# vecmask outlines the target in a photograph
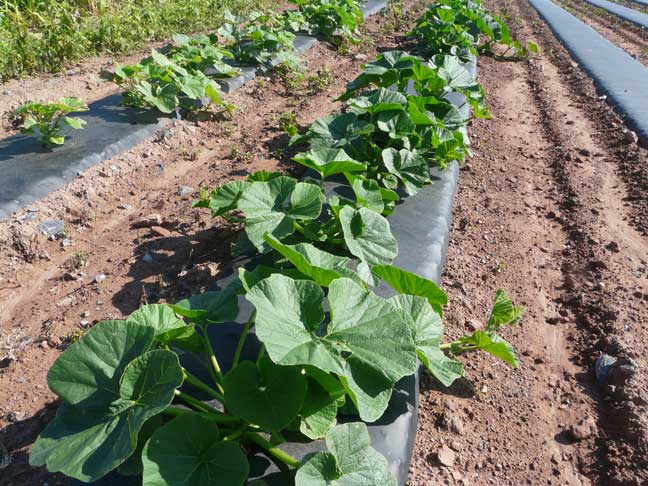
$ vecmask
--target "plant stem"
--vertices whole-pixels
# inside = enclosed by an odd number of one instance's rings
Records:
[[[262,344],[260,349],[259,354],[257,358],[257,365],[258,365],[265,354],[266,350],[265,346],[266,345]]]
[[[256,308],[251,314],[248,320],[245,325],[238,343],[237,346],[231,367],[234,368],[238,365],[243,347],[247,336],[251,327],[251,326],[255,319],[256,315]]]
[[[220,393],[209,386],[183,368],[183,372],[186,382],[191,385],[205,392],[220,402],[224,404],[224,396]]]
[[[188,394],[183,392],[179,390],[175,390],[175,395],[184,401],[189,405],[195,409],[201,412],[208,413],[221,416],[224,416],[223,412],[222,412],[211,406],[202,402]]]
[[[220,393],[224,394],[224,391],[222,387],[223,376],[212,346],[205,325],[205,327],[202,327],[202,336],[204,344],[206,348],[211,366],[210,370],[213,379]]]
[[[477,345],[468,345],[461,348],[461,342],[457,340],[449,343],[441,344],[439,347],[440,350],[445,351],[456,349],[457,354],[465,352],[479,349]]]
[[[183,409],[177,407],[169,406],[162,412],[171,416],[196,415],[212,420],[219,423],[232,423],[241,421],[236,417],[232,416],[223,414],[216,414]]]
[[[243,438],[244,438],[256,444],[269,454],[280,461],[289,466],[296,468],[300,467],[300,461],[283,451],[277,447],[273,447],[268,441],[256,433],[247,432],[243,434]]]

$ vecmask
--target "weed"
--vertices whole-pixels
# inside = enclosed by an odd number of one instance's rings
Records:
[[[288,135],[292,137],[298,133],[298,128],[297,117],[294,112],[285,112],[280,114],[278,118],[278,125],[279,129],[283,131]]]

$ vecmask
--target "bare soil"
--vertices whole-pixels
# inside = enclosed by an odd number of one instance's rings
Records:
[[[484,85],[494,116],[492,120],[474,122],[471,129],[476,156],[462,169],[444,283],[450,299],[445,328],[451,337],[470,330],[486,320],[489,302],[497,288],[505,288],[528,309],[521,326],[506,333],[521,354],[521,367],[514,371],[486,356],[466,357],[469,382],[455,384],[448,394],[427,377],[423,381],[419,434],[410,479],[411,486],[435,484],[542,484],[569,485],[610,484],[639,485],[648,482],[647,394],[646,355],[648,344],[648,243],[645,217],[648,207],[646,172],[628,167],[647,167],[647,152],[626,140],[623,125],[533,10],[524,0],[489,0],[486,5],[517,21],[511,26],[518,38],[536,40],[546,55],[521,63],[505,63],[481,57],[478,76]],[[596,382],[594,362],[603,353],[632,359],[635,375],[612,386]]]

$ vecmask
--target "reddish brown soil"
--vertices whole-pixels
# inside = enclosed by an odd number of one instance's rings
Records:
[[[514,371],[486,356],[465,357],[471,382],[458,384],[448,393],[424,378],[417,449],[411,471],[411,485],[448,484],[619,484],[636,485],[648,482],[648,456],[646,372],[648,305],[648,242],[646,224],[648,186],[645,168],[648,164],[646,151],[626,142],[621,121],[597,95],[590,80],[579,70],[525,0],[492,0],[486,3],[517,21],[512,28],[521,39],[535,39],[546,54],[529,62],[505,63],[482,57],[478,69],[494,114],[493,120],[475,122],[471,128],[476,155],[462,170],[444,284],[451,302],[446,318],[448,335],[455,336],[487,318],[489,300],[497,288],[509,289],[514,299],[529,309],[520,327],[505,333],[521,353],[521,367]],[[596,384],[593,362],[603,352],[616,356],[628,355],[636,363],[636,374],[628,383],[615,389]],[[583,420],[592,427],[577,441],[568,430]],[[447,461],[449,447],[454,453],[453,465],[440,464],[438,452]]]

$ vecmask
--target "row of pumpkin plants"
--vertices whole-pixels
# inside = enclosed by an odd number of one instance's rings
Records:
[[[194,206],[209,208],[213,215],[244,226],[234,251],[250,255],[255,264],[239,269],[238,278],[221,290],[196,295],[172,305],[146,304],[123,321],[101,321],[57,359],[48,374],[48,385],[63,401],[54,419],[39,436],[30,453],[30,462],[90,483],[116,469],[120,474],[141,474],[144,486],[206,485],[214,481],[229,485],[264,485],[262,480],[249,481],[248,452],[259,449],[281,468],[294,468],[296,486],[339,484],[376,486],[397,484],[384,457],[372,448],[366,423],[378,421],[387,408],[396,382],[417,372],[418,360],[446,387],[464,375],[458,355],[483,349],[513,366],[519,365],[511,345],[497,334],[501,327],[518,323],[524,308],[514,306],[504,291],[498,290],[484,327],[450,342],[443,342],[442,314],[448,298],[434,282],[391,265],[398,249],[387,218],[402,197],[415,195],[430,179],[430,171],[469,155],[465,118],[459,108],[446,100],[448,93],[461,93],[476,117],[489,117],[482,90],[463,63],[498,42],[524,55],[527,51],[511,39],[505,25],[472,0],[440,0],[425,12],[410,35],[418,40],[418,49],[428,60],[398,50],[377,55],[339,98],[348,102],[345,112],[321,118],[290,142],[307,146],[294,160],[312,170],[313,177],[302,181],[273,172],[259,172],[204,193]],[[241,294],[254,308],[242,330],[230,369],[223,373],[207,333],[207,327],[238,319]],[[325,438],[327,449],[298,460],[279,448],[286,436],[297,433],[311,440]],[[178,355],[192,353],[206,366],[212,382],[202,381],[184,367]],[[326,179],[345,178],[355,197],[325,196]],[[255,360],[242,360],[242,351],[252,328],[261,344]],[[384,280],[397,294],[385,300],[370,289]],[[198,399],[195,389],[221,404],[216,408]],[[357,416],[363,421],[337,424],[337,416]]]
[[[207,102],[215,109],[232,113],[235,107],[224,99],[218,81],[240,75],[242,67],[249,66],[264,70],[272,69],[277,64],[293,71],[302,71],[294,45],[297,33],[322,36],[335,45],[359,42],[359,27],[363,21],[362,10],[354,0],[292,0],[298,8],[279,13],[254,11],[246,17],[232,15],[229,11],[225,12],[223,25],[214,34],[174,35],[172,44],[161,50],[152,50],[150,55],[133,65],[118,66],[108,77],[122,89],[124,105],[157,110],[168,115],[178,110],[189,111],[204,109]],[[18,107],[9,117],[12,124],[27,133],[38,134],[44,146],[61,145],[65,142],[63,128],[84,129],[85,121],[69,114],[88,110],[87,104],[82,99],[65,97],[56,102],[29,102]]]

